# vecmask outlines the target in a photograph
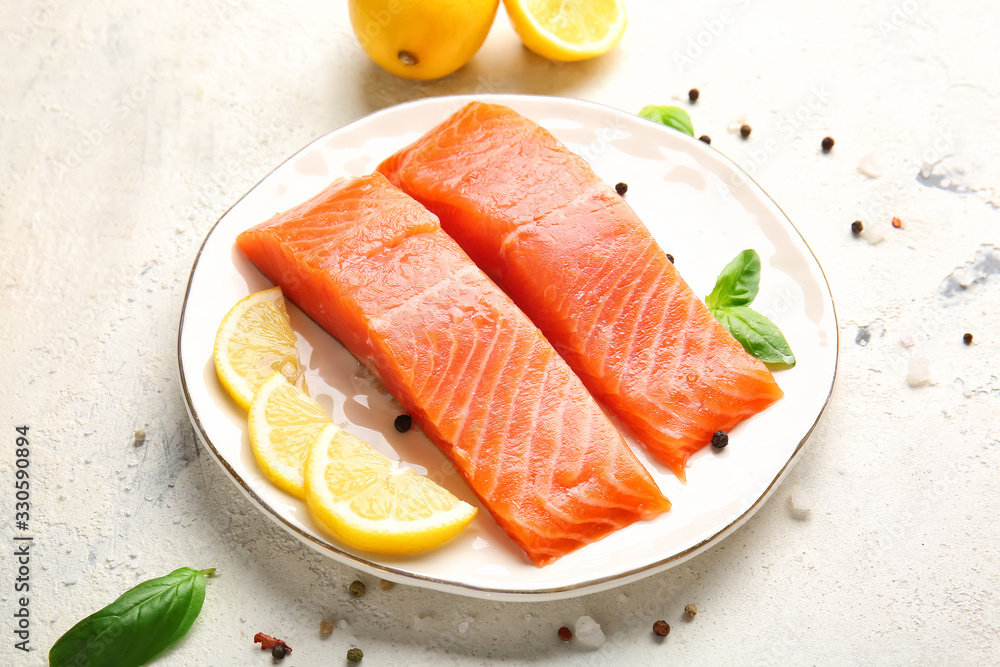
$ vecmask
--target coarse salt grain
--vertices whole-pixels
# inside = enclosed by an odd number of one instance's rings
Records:
[[[815,502],[812,496],[798,484],[792,486],[790,497],[791,504],[793,509],[798,512],[808,513],[813,509]]]
[[[875,245],[881,242],[887,238],[887,226],[883,224],[877,224],[873,222],[864,227],[861,236],[872,245]]]
[[[859,172],[871,178],[877,178],[883,175],[883,168],[874,155],[870,154],[867,154],[859,160],[857,167]]]
[[[574,628],[574,634],[578,643],[589,648],[600,648],[606,642],[606,637],[599,624],[590,617],[585,615],[580,617],[576,622]]]
[[[909,359],[907,375],[907,381],[911,387],[917,387],[930,384],[931,382],[930,358],[922,355],[915,355]]]

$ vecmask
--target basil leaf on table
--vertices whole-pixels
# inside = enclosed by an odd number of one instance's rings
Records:
[[[721,271],[714,288],[705,301],[711,311],[720,307],[739,306],[748,306],[754,299],[758,293],[761,268],[761,263],[758,253],[752,249],[743,251]]]
[[[766,363],[795,365],[795,358],[785,338],[776,325],[763,315],[745,306],[724,306],[712,311],[713,315],[723,324],[748,353]]]
[[[58,639],[49,652],[50,667],[85,664],[89,667],[136,667],[148,663],[180,639],[189,629],[199,614],[204,601],[206,588],[205,576],[214,573],[214,568],[199,571],[185,567],[176,570],[165,576],[141,583],[126,592],[108,606],[83,619]]]
[[[674,106],[647,105],[638,112],[640,116],[673,128],[685,133],[693,137],[694,135],[693,124],[689,115],[684,109]]]

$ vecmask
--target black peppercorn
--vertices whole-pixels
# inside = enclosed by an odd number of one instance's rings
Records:
[[[349,588],[349,592],[351,596],[357,598],[361,597],[365,594],[366,590],[365,584],[363,582],[356,580],[350,584]]]
[[[394,426],[397,431],[401,433],[407,432],[412,427],[412,417],[407,414],[403,414],[396,417],[394,421]]]
[[[688,93],[689,99],[692,103],[697,101],[700,95],[700,91],[696,88],[692,88]]]
[[[665,620],[659,620],[654,623],[653,627],[653,631],[656,636],[661,637],[665,637],[669,634],[670,630],[670,626]]]
[[[278,644],[273,647],[271,652],[274,659],[277,660],[282,660],[286,656],[287,652],[286,647],[282,644]]]
[[[707,135],[703,135],[699,137],[699,140],[709,145],[711,144],[711,138]]]
[[[362,661],[363,657],[363,653],[361,649],[357,648],[350,648],[347,653],[347,660],[354,663],[358,663]]]
[[[965,333],[963,337],[963,341],[966,345],[970,345],[973,341],[973,334],[971,333]]]
[[[861,234],[864,228],[862,221],[857,220],[852,223],[851,228],[852,233],[856,236]]]
[[[743,124],[740,129],[740,133],[741,137],[745,139],[748,138],[752,130],[751,126],[747,124]]]
[[[829,153],[833,147],[835,142],[832,137],[826,136],[822,141],[821,146],[824,153]]]
[[[628,189],[628,185],[624,182],[620,182],[616,184],[615,189],[618,195],[623,196],[625,195]]]
[[[718,430],[713,435],[711,439],[711,445],[717,449],[723,449],[728,445],[729,439],[728,433],[724,430]]]

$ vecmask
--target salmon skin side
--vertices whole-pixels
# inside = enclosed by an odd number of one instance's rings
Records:
[[[587,390],[536,327],[440,228],[436,217],[377,173],[332,184],[316,197],[237,236],[237,246],[304,311],[340,341],[376,375],[453,464],[498,523],[537,566],[543,566],[618,529],[669,510],[670,504]]]
[[[632,208],[579,157],[538,124],[503,106],[473,101],[412,144],[386,159],[377,170],[437,215],[443,227],[475,261],[527,313],[592,392],[622,420],[654,455],[683,480],[689,456],[707,444],[716,430],[728,430],[783,396],[767,366],[746,353],[686,284]]]

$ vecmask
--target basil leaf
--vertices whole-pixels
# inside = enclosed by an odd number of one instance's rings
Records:
[[[189,629],[200,612],[204,601],[206,585],[204,576],[214,572],[214,568],[200,571],[184,567],[162,577],[143,582],[126,592],[109,605],[79,622],[55,642],[48,655],[50,667],[85,664],[89,667],[136,667],[148,663],[182,637]]]
[[[712,313],[744,348],[750,354],[766,363],[794,366],[796,361],[788,343],[776,325],[763,315],[745,306],[727,306],[713,309]]]
[[[711,311],[721,307],[740,306],[748,306],[758,294],[761,269],[761,263],[758,253],[752,249],[747,249],[738,254],[721,272],[713,290],[706,298],[706,304]]]
[[[648,105],[639,110],[639,115],[650,120],[657,122],[685,133],[693,137],[694,135],[693,125],[689,114],[682,108],[675,106],[668,106]]]

